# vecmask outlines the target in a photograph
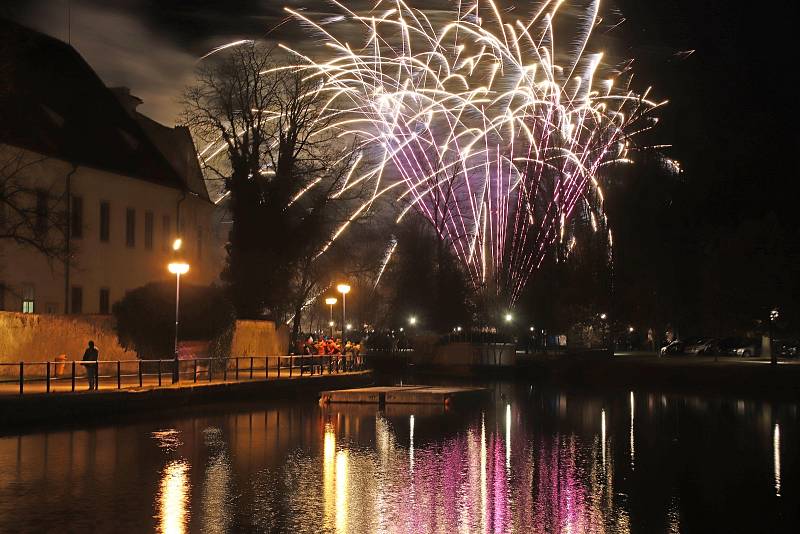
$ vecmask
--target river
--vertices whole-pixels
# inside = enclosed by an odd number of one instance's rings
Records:
[[[519,382],[491,384],[495,398],[485,404],[448,408],[390,405],[380,412],[376,406],[348,405],[321,407],[314,402],[217,405],[178,414],[154,414],[113,423],[79,424],[52,431],[0,436],[0,532],[151,532],[422,533],[547,532],[558,533],[797,532],[800,527],[798,403],[644,391],[578,392]]]

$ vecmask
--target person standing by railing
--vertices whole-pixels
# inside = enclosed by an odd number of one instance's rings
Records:
[[[89,390],[98,390],[98,369],[99,351],[95,346],[94,342],[90,340],[87,348],[84,353],[82,360],[85,362],[96,362],[94,363],[83,363],[86,369],[86,373],[89,384]]]

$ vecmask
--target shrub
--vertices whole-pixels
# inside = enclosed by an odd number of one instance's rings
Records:
[[[170,282],[154,282],[127,292],[123,299],[113,305],[113,313],[116,319],[119,342],[124,348],[135,350],[141,359],[171,358],[173,354],[175,310],[175,284]],[[235,325],[235,312],[222,289],[214,286],[199,286],[181,283],[180,296],[180,317],[179,340],[210,341],[210,357],[227,357]]]

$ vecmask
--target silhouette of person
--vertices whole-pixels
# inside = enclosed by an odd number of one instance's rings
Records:
[[[83,363],[86,369],[86,373],[89,384],[89,390],[98,390],[98,382],[97,378],[98,372],[97,363]],[[97,362],[99,359],[99,351],[95,346],[93,341],[89,341],[88,346],[84,353],[82,360],[85,362],[90,362],[92,361]]]

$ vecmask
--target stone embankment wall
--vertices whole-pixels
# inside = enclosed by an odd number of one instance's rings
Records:
[[[0,312],[0,363],[37,362],[53,361],[63,353],[67,361],[80,360],[89,340],[93,340],[100,349],[100,360],[134,360],[138,357],[135,351],[127,351],[118,344],[113,317],[85,315],[77,316],[26,314],[10,312]],[[231,349],[231,356],[271,356],[288,354],[288,330],[284,327],[276,328],[274,323],[267,321],[237,321]],[[18,374],[18,367],[11,365],[0,365],[0,375]]]
[[[89,340],[93,340],[100,350],[100,357],[104,360],[130,360],[138,358],[134,351],[127,351],[118,344],[112,316],[72,316],[27,314],[8,312],[0,312],[0,362],[6,363],[54,361],[60,354],[65,354],[67,360],[80,360]],[[17,374],[18,368],[2,365],[0,369],[1,374]]]

